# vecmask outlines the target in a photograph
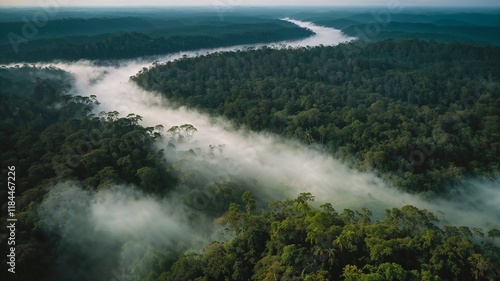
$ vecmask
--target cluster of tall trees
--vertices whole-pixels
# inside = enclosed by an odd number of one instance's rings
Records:
[[[500,92],[498,84],[500,73],[500,49],[496,47],[481,47],[459,44],[444,44],[416,40],[398,41],[386,41],[369,44],[350,43],[337,46],[277,50],[264,48],[253,51],[238,51],[178,60],[142,71],[132,79],[144,88],[161,92],[170,99],[180,104],[199,108],[216,115],[222,115],[253,130],[264,130],[301,140],[305,143],[323,145],[331,154],[353,161],[360,170],[374,169],[403,189],[416,192],[439,190],[445,185],[471,175],[487,178],[498,177],[500,169],[498,165]]]
[[[174,184],[176,182],[170,180],[164,164],[158,162],[161,157],[154,157],[153,140],[160,136],[157,128],[150,127],[144,128],[138,124],[142,117],[132,114],[121,118],[118,112],[103,112],[97,116],[89,113],[92,107],[98,103],[96,96],[85,97],[68,95],[57,84],[57,80],[37,78],[31,86],[22,85],[23,89],[16,87],[16,81],[5,78],[5,87],[2,91],[2,107],[6,110],[2,112],[2,162],[5,166],[17,163],[17,169],[21,175],[29,175],[19,183],[20,188],[28,188],[40,183],[46,179],[59,178],[63,179],[72,178],[98,188],[105,183],[113,180],[130,182],[148,188],[156,185],[156,183],[150,186],[144,182],[143,178],[155,179],[157,183],[162,182]],[[40,69],[28,67],[12,70],[2,70],[2,72],[17,72],[17,75],[27,75],[21,73],[39,71],[50,72],[50,69]],[[58,70],[51,70],[55,72],[65,73]],[[144,172],[150,176],[141,176]]]
[[[410,205],[386,210],[384,219],[372,222],[370,209],[355,211],[346,209],[339,215],[329,203],[322,205],[319,209],[312,206],[313,196],[309,193],[303,193],[293,200],[276,201],[270,204],[268,210],[255,212],[255,201],[248,191],[243,196],[244,206],[233,204],[218,222],[234,233],[234,239],[226,242],[214,242],[206,246],[201,253],[188,252],[180,256],[171,269],[160,276],[159,280],[304,280],[312,281],[335,280],[493,280],[499,277],[499,248],[491,244],[499,236],[499,230],[492,229],[485,233],[480,229],[470,229],[466,227],[439,227],[437,219],[433,214]],[[482,243],[477,245],[472,241],[480,239]]]

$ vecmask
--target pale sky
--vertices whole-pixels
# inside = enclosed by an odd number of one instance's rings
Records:
[[[289,5],[323,5],[352,6],[356,5],[373,6],[387,6],[398,2],[402,6],[449,6],[453,7],[474,6],[478,7],[483,6],[489,6],[500,7],[500,0],[419,0],[321,0],[179,0],[175,1],[169,0],[110,0],[106,1],[100,0],[88,0],[84,1],[80,0],[0,0],[0,5],[25,6],[45,6],[43,5],[53,6],[56,2],[60,6],[211,6],[215,5],[224,6],[266,6]]]

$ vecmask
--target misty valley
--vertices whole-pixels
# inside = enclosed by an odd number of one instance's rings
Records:
[[[0,159],[2,163],[2,247],[0,280],[95,281],[146,280],[150,281],[289,280],[325,281],[330,280],[500,280],[500,9],[352,7],[245,7],[241,6],[124,8],[100,7],[0,7]]]

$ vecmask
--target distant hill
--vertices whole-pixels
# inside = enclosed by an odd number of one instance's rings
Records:
[[[342,30],[345,34],[358,37],[362,34],[361,40],[367,40],[402,39],[415,38],[428,40],[429,39],[444,42],[450,42],[449,38],[456,38],[456,42],[464,42],[475,43],[479,45],[500,45],[500,28],[484,26],[443,26],[427,23],[392,22],[385,26],[381,25],[376,29],[363,24],[353,25],[343,29]]]
[[[304,17],[314,22],[319,25],[340,29],[347,35],[356,37],[363,41],[377,41],[389,39],[411,39],[434,40],[440,42],[455,42],[468,43],[480,45],[500,45],[500,14],[495,12],[487,13],[482,13],[474,12],[468,13],[460,12],[447,12],[429,11],[425,13],[422,11],[413,11],[413,13],[391,13],[386,10],[375,10],[370,13],[356,13],[352,11],[348,13],[344,11],[338,12],[318,13],[314,14],[310,13],[298,13],[297,18],[301,19]]]

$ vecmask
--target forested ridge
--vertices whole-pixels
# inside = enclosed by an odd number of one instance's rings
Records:
[[[500,140],[500,93],[498,83],[500,72],[500,49],[496,47],[480,47],[456,43],[448,44],[415,40],[401,41],[386,41],[369,44],[352,43],[331,47],[321,47],[278,50],[267,48],[247,52],[239,51],[182,59],[149,68],[131,78],[143,87],[163,93],[170,101],[226,117],[253,130],[268,131],[301,140],[305,143],[323,145],[331,154],[352,162],[360,170],[374,170],[400,188],[413,192],[439,191],[449,185],[471,176],[492,179],[499,176],[498,155]]]
[[[285,21],[261,19],[246,19],[218,21],[209,18],[196,23],[186,24],[168,18],[162,21],[130,17],[125,18],[97,18],[85,19],[73,18],[54,20],[43,23],[35,23],[43,27],[31,29],[32,36],[26,37],[21,31],[26,29],[24,22],[0,22],[0,32],[2,53],[0,53],[0,63],[49,61],[54,60],[77,60],[81,59],[102,60],[123,59],[166,54],[182,51],[246,44],[266,43],[279,41],[300,39],[312,35],[312,32]]]

